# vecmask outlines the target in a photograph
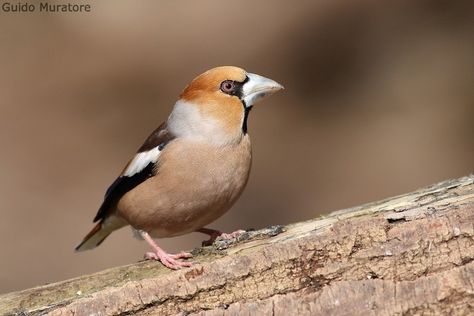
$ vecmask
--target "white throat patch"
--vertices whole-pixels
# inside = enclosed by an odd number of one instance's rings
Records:
[[[172,112],[169,117],[167,122],[170,132],[179,137],[187,138],[191,139],[202,140],[213,143],[217,145],[223,145],[231,143],[235,140],[235,135],[228,135],[219,121],[210,117],[203,116],[195,105],[186,101],[178,100],[175,104]]]

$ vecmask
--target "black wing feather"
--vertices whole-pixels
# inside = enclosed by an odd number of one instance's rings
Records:
[[[104,219],[108,213],[116,204],[123,195],[137,186],[155,174],[156,163],[151,162],[139,172],[131,176],[119,176],[108,188],[105,195],[104,200],[97,213],[94,219],[94,222]],[[139,149],[137,153],[148,151],[158,146],[160,151],[171,141],[175,138],[168,130],[166,123],[163,123],[146,139],[144,143]]]
[[[109,187],[106,192],[103,203],[99,209],[97,214],[94,219],[94,223],[98,221],[105,217],[107,213],[118,201],[123,195],[137,186],[149,178],[153,176],[153,171],[156,163],[149,163],[146,167],[139,172],[130,177],[128,176],[119,176]]]

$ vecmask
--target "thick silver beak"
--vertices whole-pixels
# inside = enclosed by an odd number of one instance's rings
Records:
[[[243,86],[242,92],[243,92],[242,98],[245,103],[246,107],[250,107],[256,103],[257,101],[278,91],[285,88],[280,84],[275,81],[256,74],[248,73],[247,75],[249,79]]]

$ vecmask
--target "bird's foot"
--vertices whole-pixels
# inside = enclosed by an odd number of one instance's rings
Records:
[[[213,244],[214,242],[218,237],[225,240],[236,238],[240,236],[244,233],[245,233],[245,230],[238,230],[231,233],[224,233],[220,231],[207,228],[202,228],[197,231],[206,234],[210,236],[210,239],[202,242],[202,246],[209,246]]]
[[[151,246],[154,251],[145,253],[145,259],[157,260],[167,267],[174,270],[179,269],[185,267],[190,267],[194,263],[187,261],[183,261],[179,259],[191,258],[192,254],[183,251],[177,254],[169,254],[157,245],[147,232],[143,231],[139,231],[141,235],[147,243]]]
[[[179,259],[184,259],[191,258],[193,254],[185,252],[181,252],[177,254],[169,254],[165,252],[159,248],[152,252],[147,252],[144,257],[150,260],[157,260],[167,267],[171,269],[176,270],[185,267],[190,267],[194,263],[187,261],[183,261]]]

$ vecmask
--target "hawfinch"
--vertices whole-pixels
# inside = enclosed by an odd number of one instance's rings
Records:
[[[253,105],[259,100],[283,88],[279,83],[236,67],[224,66],[209,70],[195,78],[182,92],[167,120],[156,129],[145,141],[117,178],[107,190],[103,201],[93,221],[98,223],[76,248],[76,252],[94,248],[101,244],[107,236],[118,229],[130,224],[138,237],[145,239],[153,250],[145,254],[145,258],[159,260],[167,267],[173,269],[191,266],[191,262],[181,260],[192,256],[188,253],[169,254],[157,245],[153,238],[171,237],[193,232],[200,232],[211,236],[210,242],[217,237],[230,238],[238,236],[242,231],[226,234],[205,227],[225,213],[231,207],[241,194],[248,180],[251,164],[251,144],[247,129],[248,115]]]

